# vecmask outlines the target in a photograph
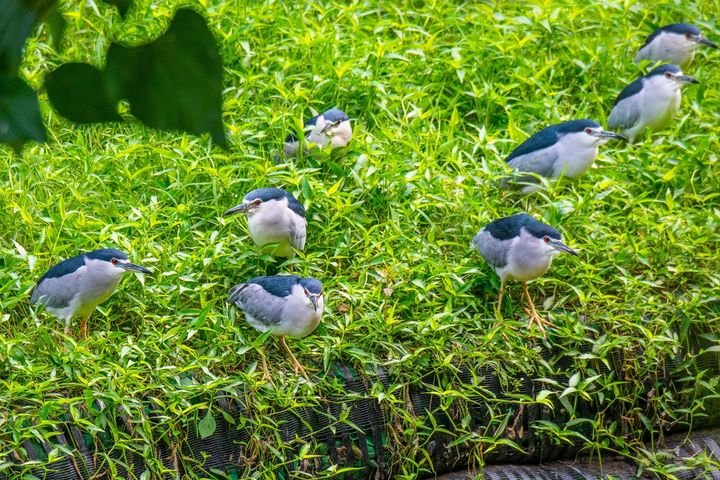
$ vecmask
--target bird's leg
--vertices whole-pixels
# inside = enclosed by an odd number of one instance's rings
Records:
[[[87,339],[88,334],[88,330],[87,326],[88,316],[83,316],[80,323],[81,329],[81,338],[83,339]]]
[[[269,372],[266,359],[263,351],[260,347],[258,350],[261,360],[261,367],[263,374],[263,379],[267,381],[271,384],[274,385],[272,378],[269,373]]]
[[[72,316],[68,316],[65,320],[64,334],[67,336],[70,336],[71,331],[70,331]]]
[[[529,316],[528,328],[531,328],[533,324],[536,324],[539,330],[545,335],[545,330],[544,326],[553,326],[552,322],[544,319],[538,314],[536,310],[533,302],[528,290],[526,282],[521,282],[523,293],[525,297],[528,302],[527,312]]]
[[[306,378],[308,378],[304,367],[300,364],[287,345],[284,337],[280,335],[279,340],[281,344],[289,355],[290,356],[293,367],[296,374],[302,374]]]
[[[499,313],[502,309],[502,301],[504,296],[505,290],[505,281],[501,279],[501,283],[500,285],[498,298],[497,305],[497,309]]]

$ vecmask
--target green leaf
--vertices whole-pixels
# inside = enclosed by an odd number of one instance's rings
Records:
[[[54,5],[55,0],[3,0],[0,6],[0,75],[15,76],[19,67],[25,43],[36,23],[45,17]]]
[[[106,3],[114,5],[118,8],[120,15],[124,17],[132,5],[132,0],[102,0]]]
[[[151,127],[166,130],[182,130],[195,134],[209,133],[214,141],[224,147],[226,142],[222,120],[222,64],[217,44],[201,15],[189,9],[182,9],[177,12],[167,32],[154,42],[138,47],[127,47],[117,44],[111,44],[107,57],[106,80],[111,98],[125,98],[130,102],[132,114]]]
[[[216,422],[210,409],[207,413],[203,419],[198,422],[197,427],[198,434],[200,438],[204,439],[210,436],[215,432],[216,428]]]
[[[69,63],[61,66],[47,75],[45,84],[48,95],[55,109],[61,114],[74,122],[83,123],[114,121],[121,121],[122,117],[117,112],[117,99],[112,99],[104,88],[105,84],[102,72],[89,64],[77,63]]]
[[[0,76],[0,142],[10,144],[17,152],[21,149],[23,144],[29,140],[42,142],[46,139],[44,126],[40,114],[37,96],[35,92],[19,78],[11,78]]]

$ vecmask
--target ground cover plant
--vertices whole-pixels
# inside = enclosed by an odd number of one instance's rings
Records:
[[[718,178],[718,52],[701,49],[689,72],[702,84],[686,89],[679,117],[669,129],[633,146],[611,144],[602,150],[596,166],[576,183],[548,184],[548,190],[524,198],[498,188],[506,155],[525,138],[546,125],[571,118],[593,118],[604,123],[616,94],[642,71],[631,60],[647,34],[657,26],[685,20],[699,25],[707,37],[718,40],[720,8],[715,2],[608,1],[593,3],[316,2],[300,3],[239,1],[186,3],[138,1],[123,19],[112,6],[93,1],[60,5],[68,24],[64,40],[56,50],[43,30],[27,47],[20,75],[34,88],[60,62],[83,61],[99,67],[111,41],[146,42],[165,31],[175,8],[188,4],[204,15],[219,44],[224,64],[223,113],[229,149],[215,147],[208,137],[155,131],[136,122],[79,126],[58,116],[41,92],[41,112],[49,133],[47,144],[27,144],[21,156],[4,147],[0,152],[4,180],[0,189],[0,455],[26,464],[0,463],[0,473],[30,474],[25,440],[51,439],[68,414],[88,436],[112,436],[114,453],[136,452],[149,463],[142,478],[159,478],[169,467],[156,459],[154,448],[163,437],[181,435],[188,424],[201,435],[212,433],[219,410],[212,395],[241,393],[252,407],[242,426],[253,428],[241,477],[274,478],[281,467],[302,478],[295,454],[309,463],[322,454],[321,446],[298,439],[283,443],[267,413],[311,406],[343,389],[333,380],[311,383],[294,375],[277,343],[255,332],[225,299],[230,287],[256,275],[284,271],[323,279],[327,311],[316,333],[290,345],[300,360],[329,372],[336,361],[371,375],[379,366],[391,375],[392,385],[371,380],[371,396],[391,419],[389,462],[397,478],[415,478],[434,473],[425,448],[441,427],[408,407],[408,384],[421,384],[427,371],[444,379],[432,389],[443,409],[462,419],[468,395],[488,395],[481,385],[458,387],[461,366],[493,365],[509,391],[524,374],[543,378],[554,370],[541,355],[543,345],[564,347],[581,365],[539,396],[515,395],[513,403],[533,405],[561,398],[604,402],[610,390],[614,404],[627,405],[624,417],[601,416],[578,430],[550,423],[536,426],[560,445],[580,438],[584,452],[598,456],[612,450],[635,460],[640,471],[670,478],[680,469],[643,448],[642,440],[655,441],[665,427],[714,415],[705,402],[718,394],[718,378],[688,373],[687,403],[669,395],[646,396],[642,408],[635,404],[650,375],[697,336],[718,351],[720,182]],[[580,257],[558,258],[550,273],[531,285],[531,293],[556,324],[547,339],[526,330],[519,285],[509,284],[501,320],[494,312],[498,278],[469,246],[475,232],[490,220],[524,210],[559,229]],[[117,246],[156,274],[124,280],[118,292],[90,318],[90,338],[63,337],[61,323],[28,307],[29,290],[45,269],[61,259],[103,246]],[[309,211],[306,253],[282,264],[255,249],[242,220],[220,216],[251,189],[279,185],[293,192]],[[277,165],[271,160],[288,132],[300,130],[304,119],[335,105],[353,120],[354,140],[343,154],[318,154]],[[455,423],[456,441],[472,450],[470,463],[481,466],[489,450],[514,445],[489,431],[479,435],[462,422]],[[130,418],[145,418],[151,401],[156,428],[139,421],[135,438],[107,431],[112,412],[97,405],[116,405]],[[622,350],[628,378],[599,377],[595,363],[610,364],[610,351]],[[262,380],[256,348],[262,342],[275,374],[275,387]],[[331,477],[343,468],[320,465],[316,477]],[[68,453],[56,448],[50,462]],[[199,467],[196,478],[210,475]]]

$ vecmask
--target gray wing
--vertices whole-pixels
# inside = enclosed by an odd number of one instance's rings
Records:
[[[492,268],[504,268],[507,264],[507,254],[509,243],[513,240],[500,240],[496,239],[488,232],[484,228],[477,233],[473,240],[471,246],[476,249]]]
[[[541,176],[548,177],[552,176],[554,169],[553,167],[558,158],[558,155],[555,148],[550,147],[545,149],[540,150],[516,157],[508,161],[508,165],[519,172],[534,173]]]
[[[608,128],[612,130],[623,129],[629,129],[636,125],[639,120],[639,106],[638,104],[640,95],[633,95],[618,102],[613,108],[608,118]]]
[[[263,289],[260,285],[252,283],[244,283],[236,286],[231,289],[229,293],[229,301],[233,302],[248,315],[258,322],[266,326],[271,326],[278,323],[282,320],[282,314],[285,304],[285,298],[273,296]]]
[[[32,304],[41,304],[47,307],[54,308],[65,308],[69,306],[72,300],[77,293],[77,288],[78,282],[74,282],[66,277],[61,278],[44,278],[34,287],[30,300]]]
[[[291,222],[290,235],[290,240],[293,247],[298,250],[303,251],[306,241],[306,227],[307,223],[306,219],[299,216],[297,218],[293,218]]]

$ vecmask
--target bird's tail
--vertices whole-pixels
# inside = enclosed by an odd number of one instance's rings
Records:
[[[228,302],[239,304],[243,301],[241,297],[243,291],[247,286],[247,284],[240,284],[231,288],[229,292],[228,298]]]

